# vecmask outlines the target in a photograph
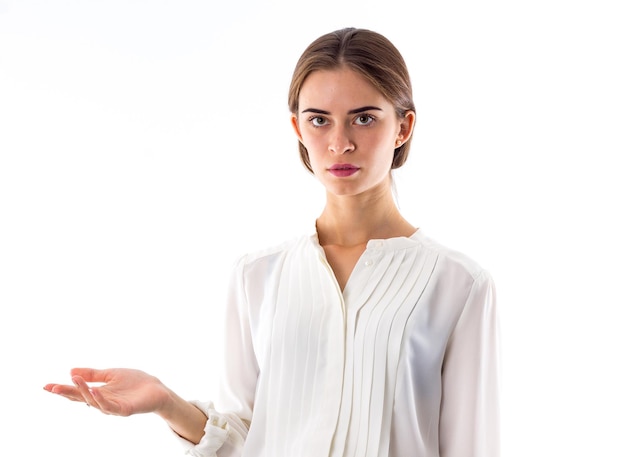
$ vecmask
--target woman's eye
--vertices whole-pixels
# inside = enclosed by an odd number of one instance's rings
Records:
[[[308,120],[312,123],[314,127],[320,127],[326,124],[326,120],[324,117],[316,116],[314,117],[312,117]]]
[[[356,123],[359,125],[367,125],[371,123],[374,119],[372,115],[366,114],[361,114],[363,115],[359,115],[356,119]]]

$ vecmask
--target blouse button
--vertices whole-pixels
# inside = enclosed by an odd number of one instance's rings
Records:
[[[374,262],[372,261],[374,260],[369,259],[364,262],[365,266],[370,267],[368,266],[372,266]]]

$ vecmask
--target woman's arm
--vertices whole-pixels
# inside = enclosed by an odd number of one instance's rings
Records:
[[[440,424],[440,451],[442,457],[498,457],[500,453],[500,438],[499,389],[500,377],[499,326],[496,307],[495,288],[489,275],[485,271],[476,278],[463,310],[449,341],[444,360],[442,375],[442,398]]]

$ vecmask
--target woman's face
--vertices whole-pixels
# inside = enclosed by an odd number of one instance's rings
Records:
[[[411,134],[415,116],[413,112],[408,113],[404,119],[398,119],[392,104],[370,83],[362,76],[353,70],[343,67],[335,70],[322,70],[311,73],[304,82],[299,95],[299,112],[292,114],[292,124],[300,141],[308,150],[310,163],[314,173],[329,193],[340,196],[358,195],[390,185],[389,175],[395,148],[407,141]]]

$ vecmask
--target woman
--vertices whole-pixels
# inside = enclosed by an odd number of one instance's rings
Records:
[[[73,386],[49,384],[44,389],[119,416],[151,412],[161,415],[194,456],[351,456],[486,457],[498,455],[498,335],[493,282],[487,272],[470,259],[431,240],[402,216],[393,199],[391,170],[402,166],[407,159],[415,118],[409,75],[401,54],[384,36],[364,29],[344,29],[321,36],[306,49],[295,68],[289,94],[291,119],[304,165],[318,178],[326,190],[326,204],[310,234],[241,258],[233,272],[227,309],[226,364],[219,403],[186,402],[151,375],[131,369],[72,369]],[[102,382],[103,386],[90,388],[89,382]]]

